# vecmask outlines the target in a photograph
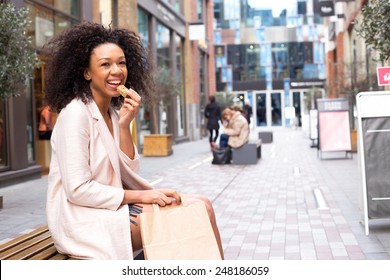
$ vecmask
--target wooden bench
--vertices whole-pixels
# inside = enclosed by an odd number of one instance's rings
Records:
[[[232,149],[232,163],[235,164],[257,164],[259,158],[260,160],[261,156],[261,148],[262,140],[258,139],[256,140],[251,140],[247,143],[240,147],[236,149]]]
[[[31,232],[18,237],[5,243],[0,246],[0,259],[5,260],[65,260],[72,259],[65,255],[58,253],[55,247],[49,231],[47,226],[43,226]]]
[[[3,260],[77,260],[74,258],[70,258],[69,256],[59,253],[56,249],[47,226],[43,226],[26,234],[20,236],[3,244],[0,245],[0,259]],[[137,253],[139,254],[135,254],[135,260],[141,260],[145,258],[142,251]]]

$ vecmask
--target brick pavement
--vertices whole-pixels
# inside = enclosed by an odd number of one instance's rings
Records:
[[[363,225],[359,223],[359,201],[360,179],[357,154],[351,159],[343,159],[339,157],[319,159],[315,148],[310,148],[310,141],[304,137],[302,131],[288,128],[274,129],[274,143],[262,144],[262,156],[257,165],[212,165],[207,139],[175,145],[173,155],[165,158],[142,157],[141,175],[156,183],[156,187],[175,187],[181,192],[203,194],[213,201],[222,238],[226,259],[254,260],[331,260],[348,259],[352,260],[371,259],[390,260],[390,222],[385,220],[377,221],[370,226],[370,235],[365,237]],[[41,179],[0,189],[4,197],[4,208],[0,212],[0,243],[38,226],[45,223],[44,202],[46,176]],[[324,205],[319,205],[313,190],[322,194]],[[250,137],[256,137],[256,130]]]

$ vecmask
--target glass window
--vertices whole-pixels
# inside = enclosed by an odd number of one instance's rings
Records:
[[[173,2],[174,9],[178,12],[182,14],[184,14],[183,8],[184,6],[184,0],[172,0]]]
[[[157,68],[167,67],[167,69],[171,69],[171,63],[172,63],[170,55],[171,42],[170,41],[170,31],[167,27],[160,23],[157,23],[156,28],[157,32],[156,33],[157,57]],[[165,104],[161,103],[159,108],[160,124],[160,133],[171,133],[172,131],[171,123],[170,123],[172,111],[169,111],[169,104]]]
[[[171,63],[169,54],[170,42],[170,30],[165,26],[159,23],[157,23],[156,41],[157,47],[157,66],[160,67],[164,67],[164,66],[169,68]]]
[[[138,9],[138,32],[142,40],[143,46],[147,49],[149,46],[149,28],[148,15],[144,10],[140,9]]]
[[[260,45],[256,44],[244,44],[242,45],[228,45],[228,60],[227,64],[232,67],[233,80],[260,80]]]
[[[27,1],[26,6],[29,10],[29,17],[32,22],[29,27],[28,33],[32,38],[33,45],[38,48],[41,47],[49,40],[54,36],[59,33],[73,25],[78,21],[73,18],[68,17],[41,6],[31,3]]]
[[[176,12],[183,14],[183,4],[184,0],[162,0],[165,2],[171,5]]]
[[[197,19],[200,21],[204,20],[203,19],[203,0],[197,0]]]
[[[80,0],[43,0],[44,3],[51,5],[59,10],[60,10],[71,15],[79,17],[80,15]]]
[[[33,164],[35,159],[34,152],[34,131],[35,131],[33,127],[33,99],[33,95],[32,80],[30,80],[28,89],[26,91],[26,105],[27,127],[26,126],[27,133],[27,159],[29,164]]]
[[[272,58],[273,72],[272,79],[281,79],[285,78],[289,76],[288,70],[289,68],[289,58],[288,47],[288,43],[275,43],[273,44],[272,45]]]
[[[177,127],[177,136],[183,136],[185,135],[184,124],[184,79],[183,62],[184,58],[183,53],[183,41],[181,37],[177,35],[175,36],[176,54],[176,76],[181,86],[180,95],[177,96],[176,103],[176,108],[177,110],[176,115]]]
[[[33,45],[37,47],[41,47],[49,40],[54,36],[54,25],[53,18],[54,14],[51,10],[28,3],[26,3],[26,6],[29,10],[29,17],[32,21],[29,27],[28,33],[32,36]]]

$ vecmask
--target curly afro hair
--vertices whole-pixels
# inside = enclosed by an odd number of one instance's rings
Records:
[[[135,32],[125,29],[118,29],[106,28],[100,24],[88,22],[82,22],[66,30],[50,41],[44,47],[45,52],[49,57],[49,61],[47,65],[45,89],[45,98],[52,111],[59,112],[74,98],[80,99],[85,103],[89,102],[92,98],[92,93],[89,87],[89,83],[85,79],[83,74],[85,69],[89,66],[90,57],[94,49],[98,46],[105,43],[113,43],[119,46],[123,51],[125,55],[128,74],[125,86],[130,87],[137,91],[143,98],[150,99],[149,95],[153,85],[152,72],[151,64],[148,59],[148,53],[144,48],[139,37]],[[121,105],[123,101],[123,96],[112,98],[112,105],[116,107]]]

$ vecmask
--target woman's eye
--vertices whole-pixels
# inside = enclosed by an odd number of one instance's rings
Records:
[[[107,67],[111,65],[108,63],[103,63],[102,66]]]
[[[122,61],[118,64],[125,65],[126,65],[126,61]]]

